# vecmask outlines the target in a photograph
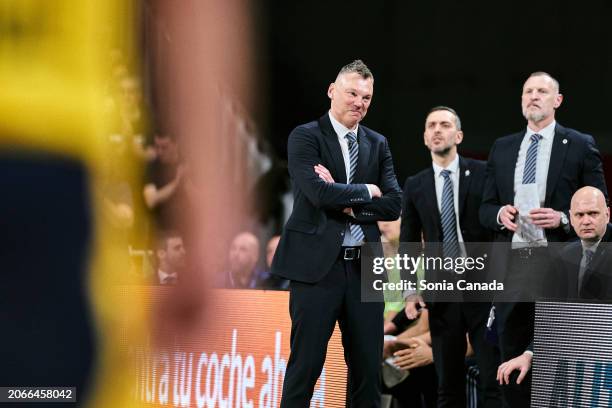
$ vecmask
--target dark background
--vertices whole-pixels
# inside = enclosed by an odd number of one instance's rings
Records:
[[[256,20],[259,42],[257,55],[261,76],[260,91],[268,101],[258,106],[257,119],[277,156],[286,160],[286,142],[289,132],[296,126],[319,117],[329,109],[327,88],[343,65],[357,58],[363,59],[375,76],[374,100],[363,124],[385,134],[389,140],[399,181],[429,165],[431,159],[422,142],[423,125],[426,113],[433,106],[443,104],[455,108],[462,120],[465,139],[460,151],[463,155],[485,159],[494,139],[527,126],[520,109],[521,86],[532,71],[547,71],[559,80],[565,99],[556,116],[559,123],[594,135],[601,151],[607,155],[612,153],[609,99],[612,92],[611,66],[612,62],[611,37],[612,1],[541,1],[537,2],[509,1],[379,1],[365,0],[343,1],[305,1],[269,0],[259,3]],[[606,156],[606,170],[610,170],[612,163]]]

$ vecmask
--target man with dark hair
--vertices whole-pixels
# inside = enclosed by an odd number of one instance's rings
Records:
[[[432,109],[426,117],[424,135],[424,143],[431,152],[432,165],[406,180],[404,190],[400,241],[407,243],[421,243],[421,236],[425,245],[423,249],[428,256],[475,257],[482,255],[476,249],[477,244],[470,246],[463,243],[480,243],[490,241],[492,235],[481,226],[478,217],[484,184],[486,163],[459,156],[456,147],[464,140],[459,116],[452,108],[439,106]],[[438,379],[438,407],[466,407],[466,371],[465,358],[467,346],[466,333],[472,345],[480,371],[479,394],[484,407],[501,407],[500,391],[494,379],[499,361],[499,349],[485,340],[485,329],[489,308],[487,303],[471,302],[464,298],[462,302],[428,302],[429,320],[434,362]],[[411,319],[417,316],[415,301],[425,305],[420,296],[412,295],[407,298],[405,314]],[[459,277],[454,271],[442,271],[444,279],[453,282]],[[469,271],[460,278],[469,280],[474,278]],[[424,279],[431,279],[427,271]]]
[[[363,61],[357,60],[342,68],[327,93],[331,101],[331,109],[318,120],[299,126],[291,132],[288,142],[288,166],[295,198],[293,211],[286,225],[273,261],[272,273],[290,280],[290,313],[292,321],[291,352],[285,375],[281,407],[290,408],[308,407],[317,380],[323,367],[328,341],[338,320],[342,333],[345,357],[350,373],[348,385],[348,405],[356,407],[380,407],[380,372],[383,341],[383,302],[364,302],[360,300],[361,288],[360,264],[361,246],[364,242],[380,242],[380,236],[377,221],[398,219],[402,193],[397,182],[387,141],[382,135],[359,124],[366,114],[372,99],[374,78]]]
[[[184,269],[186,264],[186,253],[181,235],[179,233],[168,231],[160,234],[157,240],[156,256],[158,261],[157,276],[158,283],[162,285],[173,285],[177,283],[180,275]]]
[[[496,320],[502,356],[502,360],[506,361],[523,354],[533,339],[534,321],[534,303],[526,300],[524,290],[544,285],[540,276],[545,276],[549,256],[547,248],[549,242],[565,242],[570,235],[569,212],[570,200],[575,191],[586,185],[594,186],[606,193],[606,189],[601,158],[592,136],[562,126],[555,121],[555,114],[563,100],[557,80],[547,73],[535,72],[529,76],[523,86],[522,97],[522,111],[528,125],[525,130],[496,140],[489,155],[483,201],[480,211],[480,220],[484,226],[495,233],[494,241],[508,244],[509,249],[501,249],[498,245],[492,252],[490,270],[498,274],[492,277],[505,284],[507,288],[516,288],[517,299],[524,302],[505,303],[501,302],[495,304]],[[509,407],[525,407],[530,405],[530,374],[518,386],[514,381],[503,387],[504,398]]]
[[[164,134],[155,135],[154,141],[156,157],[147,170],[146,183],[143,190],[143,194],[146,206],[152,211],[157,225],[161,230],[176,229],[179,225],[178,217],[185,212],[185,206],[186,200],[184,188],[185,172],[185,165],[180,163],[179,148],[177,141],[171,136]]]

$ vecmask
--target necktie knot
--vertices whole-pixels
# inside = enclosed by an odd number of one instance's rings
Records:
[[[532,134],[530,138],[532,143],[537,143],[542,139],[542,135],[538,134]]]
[[[588,267],[594,255],[594,252],[590,249],[585,249],[584,252],[585,263],[585,267]]]
[[[352,132],[350,132],[346,134],[345,137],[349,145],[349,147],[353,145],[352,144],[356,142],[357,136]]]
[[[451,174],[451,171],[446,169],[441,171],[441,175],[446,179],[449,179]]]

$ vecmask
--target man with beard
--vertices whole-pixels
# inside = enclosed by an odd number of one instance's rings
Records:
[[[494,241],[504,243],[510,248],[495,247],[491,256],[491,271],[497,275],[493,277],[511,287],[519,288],[516,299],[524,302],[498,302],[495,306],[497,327],[503,362],[523,354],[533,339],[534,321],[534,302],[523,301],[536,296],[521,293],[521,288],[537,287],[542,284],[540,276],[544,276],[548,265],[548,242],[566,241],[570,235],[569,212],[570,200],[575,191],[586,185],[594,186],[606,193],[606,189],[601,158],[592,136],[562,126],[555,121],[555,114],[563,100],[558,81],[546,72],[533,72],[524,83],[522,94],[522,111],[528,125],[525,130],[496,140],[489,155],[483,201],[480,211],[481,224],[495,233]],[[502,389],[507,405],[511,407],[525,407],[530,405],[531,380],[529,373],[519,385],[513,380]],[[530,205],[535,201],[539,206]]]
[[[491,241],[491,233],[481,226],[478,217],[485,177],[485,162],[458,156],[457,147],[463,140],[460,118],[453,109],[439,105],[430,111],[425,121],[424,142],[431,154],[433,165],[406,180],[404,189],[400,242],[407,243],[424,242],[424,253],[429,256],[476,257],[480,255],[474,246],[467,246],[462,243],[479,243]],[[501,407],[500,389],[494,379],[499,361],[499,349],[485,340],[485,331],[489,308],[489,303],[462,301],[456,302],[428,302],[429,318],[434,362],[438,379],[438,407],[466,407],[466,373],[465,358],[467,345],[466,332],[474,349],[480,373],[479,393],[484,407]],[[415,318],[417,313],[415,300],[425,305],[421,298],[412,295],[407,298],[405,314],[410,318]],[[455,280],[454,271],[448,271],[444,279]],[[473,279],[468,271],[461,279]],[[430,270],[425,272],[425,279],[429,279]]]

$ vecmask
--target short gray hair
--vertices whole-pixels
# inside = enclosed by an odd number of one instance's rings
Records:
[[[357,73],[364,79],[372,78],[372,80],[374,79],[373,75],[371,71],[361,59],[357,59],[341,68],[338,74],[338,76],[349,73]]]
[[[453,109],[449,107],[440,105],[433,108],[428,112],[427,117],[431,114],[437,111],[447,111],[453,114],[455,123],[457,130],[461,130],[461,121],[456,111]]]
[[[560,86],[558,80],[548,73],[543,71],[537,71],[532,73],[531,73],[528,78],[539,76],[545,76],[549,77],[552,81],[558,93],[560,92]]]

